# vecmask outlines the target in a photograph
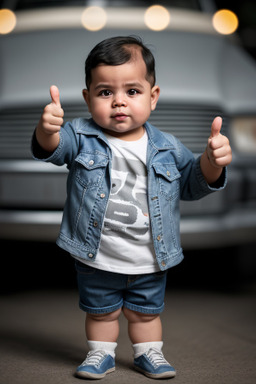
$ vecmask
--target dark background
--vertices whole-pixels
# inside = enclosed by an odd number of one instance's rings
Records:
[[[218,9],[222,9],[226,8],[231,10],[236,13],[239,19],[239,26],[237,32],[242,44],[246,50],[250,53],[250,55],[256,59],[256,1],[254,0],[235,1],[229,0],[216,0],[216,4]]]
[[[168,288],[176,289],[196,289],[210,291],[237,292],[242,292],[256,289],[256,244],[249,244],[242,246],[237,246],[225,248],[189,250],[184,251],[185,258],[182,263],[175,267],[170,269],[168,273]],[[22,290],[47,289],[61,289],[72,288],[76,289],[76,277],[73,258],[66,252],[61,249],[54,243],[2,241],[0,243],[1,247],[2,261],[0,276],[0,289],[1,293],[11,293]]]

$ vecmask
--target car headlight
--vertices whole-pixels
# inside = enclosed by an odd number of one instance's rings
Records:
[[[237,117],[232,122],[231,130],[232,140],[234,145],[238,151],[244,154],[256,155],[256,117]]]

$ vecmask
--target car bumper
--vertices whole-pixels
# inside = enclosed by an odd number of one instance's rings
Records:
[[[250,209],[238,208],[224,214],[199,217],[194,216],[181,218],[181,241],[183,249],[191,249],[206,248],[245,244],[256,240],[256,209]],[[52,242],[56,240],[59,232],[62,216],[62,211],[10,211],[0,210],[0,239],[7,239],[20,240],[43,241]]]

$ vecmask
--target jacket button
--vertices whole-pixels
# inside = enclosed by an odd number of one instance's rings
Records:
[[[89,163],[89,165],[94,165],[94,160],[90,160]]]
[[[93,225],[95,228],[98,226],[98,222],[96,221],[95,222],[94,220]]]
[[[103,198],[101,199],[105,198],[105,194],[103,192],[101,195],[100,193],[100,198]]]
[[[167,171],[167,176],[170,176],[170,171]]]
[[[95,256],[91,253],[89,253],[88,256],[89,258],[93,258]]]
[[[162,240],[161,239],[161,235],[158,235],[157,238],[158,241]]]
[[[161,263],[162,267],[165,267],[166,265],[166,264],[163,260]]]

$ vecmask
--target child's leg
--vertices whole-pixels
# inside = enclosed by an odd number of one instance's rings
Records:
[[[152,315],[133,311],[127,308],[124,308],[124,314],[128,321],[129,336],[133,344],[134,356],[134,365],[135,369],[152,379],[158,379],[171,378],[176,375],[175,369],[166,361],[162,352],[163,343],[162,340],[162,326],[160,317],[158,314]]]
[[[78,367],[76,372],[77,376],[88,379],[99,379],[105,377],[106,374],[115,371],[115,349],[117,345],[116,341],[119,334],[119,323],[118,319],[121,312],[121,308],[113,312],[105,314],[91,314],[87,313],[85,327],[89,350],[89,352],[83,363]]]
[[[133,311],[127,308],[124,308],[124,314],[128,321],[129,336],[133,344],[134,354],[134,365],[135,369],[141,372],[148,377],[155,379],[168,378],[173,378],[176,374],[175,369],[166,360],[162,352],[162,348],[163,344],[162,339],[162,326],[159,314],[146,314]]]
[[[148,342],[162,341],[162,327],[161,320],[159,314],[153,315],[148,315],[143,313],[135,312],[127,308],[123,309],[124,314],[128,321],[128,330],[130,339],[133,344]]]
[[[119,334],[119,317],[121,312],[121,308],[113,312],[105,314],[91,314],[87,313],[85,326],[86,330],[86,335],[88,340],[98,341],[111,342],[116,342]]]
[[[122,291],[119,292],[119,286],[118,275],[99,270],[77,261],[76,264],[78,284],[80,300],[79,304],[81,309],[87,313],[85,326],[88,346],[89,351],[84,361],[76,368],[76,376],[87,379],[100,379],[106,376],[106,374],[115,371],[115,350],[117,345],[116,341],[119,333],[119,324],[118,319],[121,312],[121,308],[123,304]],[[110,280],[114,284],[110,285]]]

